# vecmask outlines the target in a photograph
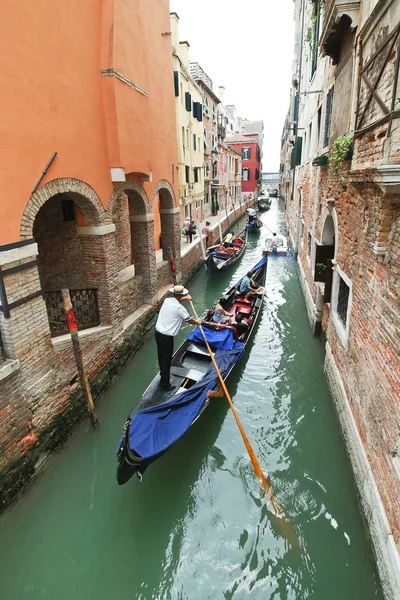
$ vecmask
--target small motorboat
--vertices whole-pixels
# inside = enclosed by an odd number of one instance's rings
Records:
[[[117,484],[124,485],[135,473],[140,477],[151,463],[160,458],[176,441],[182,437],[195,421],[199,418],[210,403],[208,392],[218,389],[216,372],[210,358],[199,327],[195,327],[172,357],[171,370],[171,383],[176,386],[177,392],[173,395],[159,386],[161,374],[157,374],[144,393],[141,399],[129,415],[123,429],[123,433],[117,447]],[[222,325],[213,322],[214,307],[203,316],[203,329],[225,381],[236,364],[243,356],[245,347],[251,337],[262,308],[266,277],[268,256],[264,256],[251,270],[253,280],[259,287],[254,298],[246,300],[245,295],[239,293],[241,280],[225,292],[220,301],[226,311],[230,313],[234,322],[237,315],[241,315],[244,331],[228,324]]]
[[[232,242],[232,247],[226,247],[222,244],[212,247],[208,249],[208,255],[205,261],[205,265],[210,272],[217,272],[229,268],[238,262],[246,250],[248,230],[246,226],[234,239]]]
[[[266,236],[264,243],[263,254],[266,255],[286,256],[288,251],[288,247],[287,238],[282,235],[277,235],[277,240],[275,245],[273,242],[273,236]]]

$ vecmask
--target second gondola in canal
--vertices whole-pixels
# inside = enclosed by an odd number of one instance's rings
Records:
[[[242,257],[245,251],[247,243],[248,230],[246,226],[233,240],[231,246],[226,247],[222,244],[213,247],[208,250],[208,255],[205,261],[206,268],[211,272],[219,272],[228,269],[238,262]]]

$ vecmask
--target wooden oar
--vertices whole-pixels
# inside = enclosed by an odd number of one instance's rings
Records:
[[[291,525],[286,519],[282,506],[278,502],[270,484],[264,474],[253,450],[240,420],[237,412],[225,383],[222,375],[217,364],[204,332],[202,325],[199,325],[203,338],[213,364],[226,397],[228,401],[241,434],[255,472],[261,483],[270,501],[276,515],[280,520],[287,538],[297,546],[297,537]],[[198,318],[195,308],[192,301],[190,301],[192,309],[196,318]]]

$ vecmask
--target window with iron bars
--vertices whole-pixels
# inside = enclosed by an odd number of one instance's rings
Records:
[[[339,288],[337,304],[336,311],[343,325],[346,327],[347,321],[348,305],[349,301],[350,289],[343,279],[339,275]]]

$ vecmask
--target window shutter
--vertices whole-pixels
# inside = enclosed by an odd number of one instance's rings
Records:
[[[291,169],[293,169],[297,166],[301,164],[302,148],[303,138],[301,137],[297,137],[295,144],[292,150],[291,159]]]
[[[75,213],[74,202],[71,198],[66,200],[62,200],[61,203],[63,218],[63,222],[75,221],[76,219]]]
[[[248,181],[250,181],[251,177],[251,169],[249,168],[247,169],[248,175]]]
[[[198,110],[197,119],[200,123],[201,122],[203,121],[203,117],[202,104],[200,103],[198,103]]]
[[[251,148],[249,148],[248,151],[248,158],[250,161],[251,157]]]
[[[185,95],[185,106],[187,111],[190,112],[191,112],[192,108],[192,104],[191,95],[189,92],[186,92]]]
[[[174,71],[174,81],[175,97],[178,97],[179,95],[179,73],[178,71]]]

